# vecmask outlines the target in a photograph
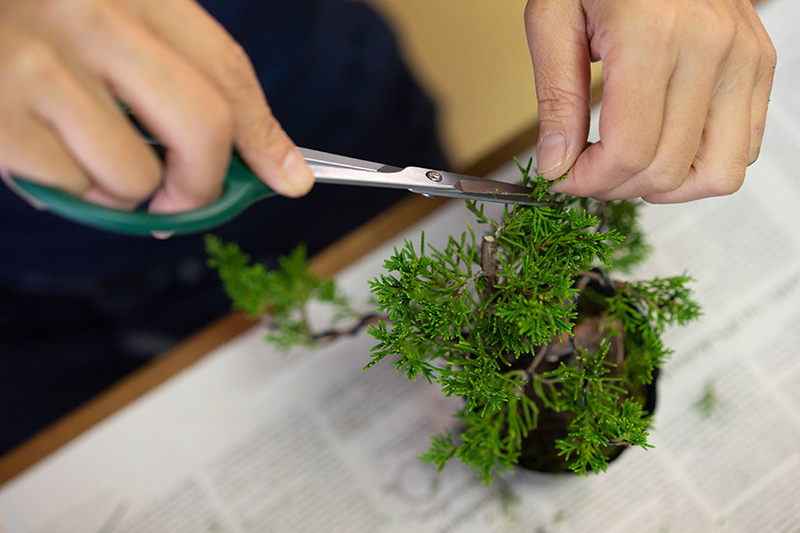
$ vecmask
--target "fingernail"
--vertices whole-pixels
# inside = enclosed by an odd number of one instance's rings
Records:
[[[537,165],[540,174],[544,174],[552,171],[564,165],[566,161],[566,139],[565,135],[559,132],[547,132],[539,142],[538,150]]]
[[[297,149],[292,149],[285,158],[283,164],[283,169],[289,182],[292,195],[301,196],[307,193],[312,187],[314,180],[313,174],[302,156]]]

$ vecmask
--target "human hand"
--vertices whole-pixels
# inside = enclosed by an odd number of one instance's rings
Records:
[[[552,181],[568,171],[567,177],[552,190],[605,200],[641,197],[653,203],[679,202],[733,193],[742,185],[747,166],[756,160],[760,149],[776,60],[776,52],[749,0],[528,0],[525,19],[534,68],[540,120],[538,154],[539,172]],[[590,110],[590,61],[603,60],[604,92],[599,124],[601,140],[587,147]]]
[[[300,197],[310,189],[314,178],[298,151],[272,115],[247,55],[223,28],[192,0],[0,0],[0,169],[62,189],[99,204],[128,209],[151,197],[150,211],[171,212],[192,209],[209,202],[219,196],[233,145],[237,148],[249,167],[279,194]],[[168,149],[163,167],[119,108],[119,100],[130,107],[144,127]]]

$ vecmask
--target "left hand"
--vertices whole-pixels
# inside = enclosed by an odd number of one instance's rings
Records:
[[[756,160],[760,149],[776,60],[776,51],[749,0],[529,0],[526,10],[526,26],[533,61],[541,127],[538,150],[539,170],[547,180],[569,173],[552,190],[605,200],[640,197],[655,203],[680,202],[733,193],[742,185],[747,166]],[[587,147],[590,109],[590,61],[603,60],[604,93],[600,119],[600,141]]]

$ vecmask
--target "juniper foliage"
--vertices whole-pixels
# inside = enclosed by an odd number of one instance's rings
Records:
[[[328,305],[333,309],[333,321],[352,317],[355,313],[333,280],[325,279],[315,273],[308,262],[305,247],[301,244],[287,256],[278,258],[278,269],[269,269],[260,263],[253,263],[235,242],[226,244],[213,235],[206,235],[205,244],[209,266],[217,270],[225,291],[232,301],[234,308],[243,311],[249,318],[262,318],[268,326],[266,340],[282,350],[287,350],[293,346],[314,346],[314,334],[308,312],[309,304],[313,301]]]
[[[422,459],[442,468],[454,456],[470,466],[487,484],[517,463],[524,438],[535,429],[542,408],[571,413],[568,436],[556,444],[578,475],[606,470],[608,445],[647,446],[649,415],[630,392],[635,386],[648,383],[669,352],[660,338],[666,326],[686,323],[699,315],[699,307],[691,298],[687,276],[623,284],[610,296],[601,296],[603,338],[600,349],[590,352],[580,347],[571,365],[562,363],[557,369],[539,372],[532,365],[525,368],[514,362],[535,355],[540,348],[571,333],[579,318],[576,306],[580,289],[575,285],[578,275],[598,265],[610,270],[614,261],[625,270],[641,261],[649,250],[636,218],[636,201],[608,203],[548,193],[551,184],[529,173],[530,166],[522,168],[523,184],[534,186],[537,199],[547,202],[547,207],[507,206],[498,222],[487,217],[482,205],[468,204],[480,224],[486,228],[480,240],[470,225],[460,237],[452,236],[441,251],[425,244],[423,235],[418,248],[408,241],[384,262],[384,273],[371,282],[372,291],[389,320],[367,330],[377,339],[368,368],[387,358],[412,381],[420,378],[439,386],[444,394],[465,399],[456,415],[461,424],[456,436],[449,430],[435,437]],[[606,357],[611,340],[626,335],[638,341],[626,343],[626,357],[619,368]]]

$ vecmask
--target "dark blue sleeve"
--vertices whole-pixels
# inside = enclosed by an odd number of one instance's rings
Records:
[[[268,96],[273,96],[286,81],[294,75],[304,56],[308,55],[313,44],[315,28],[328,0],[303,0],[281,1],[272,0],[250,1],[201,0],[200,4],[213,16],[218,20],[245,49],[255,65],[264,89]]]

